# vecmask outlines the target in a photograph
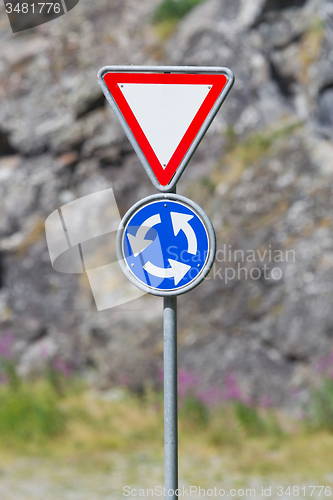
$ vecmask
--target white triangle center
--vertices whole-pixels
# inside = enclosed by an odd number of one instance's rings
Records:
[[[194,118],[209,92],[211,87],[207,85],[169,84],[126,84],[118,83],[119,87],[157,157],[164,169],[167,165],[177,148]]]

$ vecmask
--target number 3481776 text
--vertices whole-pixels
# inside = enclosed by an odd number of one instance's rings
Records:
[[[60,3],[55,3],[51,2],[45,3],[20,3],[22,2],[12,3],[9,2],[5,4],[7,14],[15,13],[28,14],[28,13],[51,14],[57,14],[61,13],[62,9]]]

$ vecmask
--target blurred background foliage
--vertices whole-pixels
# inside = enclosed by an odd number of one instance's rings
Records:
[[[158,5],[152,17],[153,22],[156,23],[172,20],[178,20],[185,16],[189,11],[197,5],[206,0],[165,0],[160,4]]]
[[[12,339],[9,333],[6,337],[6,350],[1,344],[0,431],[0,453],[19,454],[30,456],[72,456],[79,461],[89,453],[95,454],[104,453],[115,451],[125,455],[140,450],[147,450],[157,456],[161,456],[163,447],[163,392],[147,387],[139,394],[134,393],[124,386],[102,393],[92,390],[88,385],[69,370],[65,363],[58,359],[47,365],[44,375],[36,379],[24,380],[17,374],[15,361],[10,349]],[[258,447],[260,454],[233,460],[233,471],[249,474],[266,472],[274,476],[280,472],[286,472],[291,465],[288,453],[294,448],[292,460],[297,459],[297,471],[307,474],[311,463],[307,454],[303,456],[305,447],[318,440],[313,470],[318,474],[327,468],[326,455],[322,455],[321,439],[326,439],[329,446],[333,446],[333,354],[322,359],[318,368],[322,374],[320,384],[311,392],[311,397],[298,415],[289,415],[273,406],[269,396],[264,397],[259,404],[247,399],[243,394],[234,375],[228,374],[223,393],[216,386],[202,391],[202,384],[197,375],[182,370],[178,373],[180,453],[188,453],[193,446],[197,453],[220,453],[228,455],[242,449]],[[269,449],[280,449],[283,458],[277,463],[264,454]]]

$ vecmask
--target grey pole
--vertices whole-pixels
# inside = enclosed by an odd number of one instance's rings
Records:
[[[165,500],[177,500],[176,491],[178,488],[178,411],[177,356],[177,296],[164,296],[163,325],[164,357],[164,472],[165,494]],[[176,193],[176,186],[171,192]]]
[[[165,500],[177,500],[176,491],[178,487],[178,422],[177,399],[177,297],[175,296],[164,297],[164,312],[163,316],[164,324],[164,454],[165,486],[166,493]]]

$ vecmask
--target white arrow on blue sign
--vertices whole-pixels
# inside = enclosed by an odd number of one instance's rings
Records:
[[[117,248],[119,262],[125,273],[133,283],[143,290],[156,295],[177,295],[185,292],[193,288],[203,280],[210,270],[215,254],[215,236],[213,228],[206,214],[192,201],[177,194],[151,196],[141,201],[130,210],[124,217],[118,236]]]

